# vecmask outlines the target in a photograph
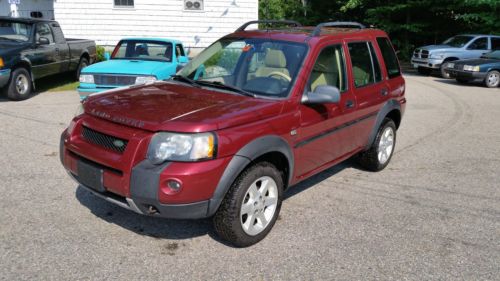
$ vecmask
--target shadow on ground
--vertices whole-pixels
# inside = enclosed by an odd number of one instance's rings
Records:
[[[54,89],[61,88],[61,90],[67,90],[63,87],[67,87],[70,91],[75,87],[74,83],[76,83],[75,76],[74,72],[66,72],[68,73],[63,73],[42,78],[35,81],[36,87],[33,92],[29,98],[32,98],[37,95],[43,92],[50,91]],[[0,102],[4,102],[11,101],[7,97],[6,92],[5,94],[4,89],[0,89]]]
[[[212,227],[211,219],[191,220],[177,220],[143,216],[114,205],[94,195],[79,186],[76,191],[76,197],[79,202],[86,207],[96,216],[110,223],[112,223],[138,234],[160,239],[168,239],[179,240],[192,238],[208,234],[213,239],[223,244],[230,246],[226,242],[219,239]],[[297,195],[345,169],[356,166],[352,160],[348,160],[306,180],[290,188],[285,194],[284,199],[285,201],[290,198]]]

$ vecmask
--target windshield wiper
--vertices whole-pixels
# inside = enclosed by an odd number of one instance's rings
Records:
[[[183,76],[181,75],[173,75],[172,74],[171,79],[183,82],[189,84],[194,87],[200,88],[200,86],[197,81],[191,79]]]
[[[198,84],[202,85],[206,85],[208,86],[217,88],[227,90],[246,96],[256,98],[256,95],[254,94],[237,87],[227,85],[217,81],[211,81],[213,82],[207,81],[197,81]]]

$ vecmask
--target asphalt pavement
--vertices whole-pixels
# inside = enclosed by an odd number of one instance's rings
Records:
[[[58,154],[59,136],[76,111],[79,99],[75,92],[42,93],[23,102],[0,101],[0,279],[9,280],[261,280],[500,280],[500,89],[490,89],[475,85],[458,85],[453,80],[407,75],[407,110],[398,133],[395,155],[387,168],[379,173],[365,172],[349,161],[336,166],[294,187],[288,192],[278,221],[267,238],[255,246],[239,249],[226,245],[215,236],[210,220],[180,221],[144,217],[110,204],[81,189],[65,172],[60,163]]]

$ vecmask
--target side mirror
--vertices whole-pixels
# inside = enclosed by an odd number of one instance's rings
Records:
[[[104,58],[106,61],[110,60],[111,56],[112,55],[108,52],[104,52]]]
[[[177,57],[178,63],[185,64],[189,62],[189,60],[187,56],[179,56]]]
[[[40,45],[49,45],[50,43],[49,39],[45,37],[40,37],[38,40],[37,44]]]
[[[317,86],[314,92],[307,92],[302,98],[302,103],[307,104],[317,104],[334,103],[338,103],[340,100],[340,92],[338,88],[333,86],[327,85],[321,85]]]

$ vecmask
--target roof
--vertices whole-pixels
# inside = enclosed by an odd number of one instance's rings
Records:
[[[53,20],[40,19],[32,18],[18,18],[10,17],[0,16],[0,20],[3,21],[12,21],[26,23],[33,24],[31,23],[48,22],[56,22]]]
[[[182,44],[182,43],[180,40],[168,38],[158,38],[136,37],[126,37],[128,38],[123,38],[120,40],[139,40],[150,41],[167,42],[171,43]]]

